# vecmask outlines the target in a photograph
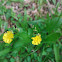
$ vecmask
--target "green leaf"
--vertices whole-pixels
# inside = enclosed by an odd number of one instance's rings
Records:
[[[27,30],[28,26],[28,25],[27,21],[28,23],[27,18],[27,13],[25,8],[24,10],[24,14],[23,21],[20,22],[22,28],[23,28]],[[21,17],[21,19],[22,19],[22,18]]]
[[[5,15],[7,20],[11,17],[11,10],[9,9],[8,8]],[[10,14],[9,15],[9,13],[10,13]]]
[[[34,53],[34,58],[36,61],[37,57],[37,53]]]
[[[53,41],[54,42],[59,39],[61,35],[59,34],[61,33],[53,33],[51,34],[46,37],[46,38],[47,43],[49,41]]]
[[[32,35],[33,31],[32,29],[28,28],[28,34],[29,36]]]
[[[0,36],[0,41],[2,41],[3,35],[2,33]]]
[[[48,52],[52,52],[52,48],[47,48],[46,52],[47,51]]]
[[[8,62],[8,60],[6,59],[4,59],[3,62]]]
[[[46,55],[48,54],[44,51],[43,50],[42,55]]]
[[[37,60],[38,58],[38,62],[42,62],[42,60],[40,56],[38,56]]]
[[[61,22],[62,19],[58,19],[60,18],[58,17],[53,18],[51,21],[51,19],[47,21],[46,22],[46,29],[48,33],[50,33],[57,30],[60,26],[62,24],[62,20]]]
[[[11,58],[10,61],[11,62],[15,62],[15,59]]]
[[[0,52],[0,56],[6,55],[9,51],[10,53],[10,48],[6,48],[8,49],[5,49],[1,51]]]
[[[18,38],[14,40],[15,42],[13,46],[14,48],[18,48],[16,49],[23,47],[21,46],[26,46],[29,42],[30,44],[31,39],[27,32],[25,31],[21,32],[20,34],[20,32],[17,34],[16,35]]]
[[[24,61],[25,62],[27,62],[26,58]]]
[[[59,47],[55,44],[53,45],[54,49],[55,58],[56,62],[60,62],[59,50]]]
[[[27,59],[28,62],[32,61],[31,60],[30,56],[28,56]]]
[[[4,29],[7,30],[8,24],[6,21],[4,24]]]
[[[9,1],[16,2],[24,2],[24,0],[11,0]]]
[[[34,24],[42,22],[44,22],[44,20],[40,19],[38,20],[31,21],[27,22],[30,24]]]
[[[54,4],[56,4],[56,0],[52,0]]]
[[[5,6],[1,5],[0,8],[0,15],[5,15],[3,14],[7,11],[6,10]]]

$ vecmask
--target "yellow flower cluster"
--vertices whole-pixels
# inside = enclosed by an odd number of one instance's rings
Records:
[[[35,36],[37,37],[33,37],[30,39],[34,40],[32,42],[33,45],[37,45],[40,44],[41,40],[42,41],[41,35],[39,34],[37,35]]]
[[[3,36],[3,40],[4,42],[9,44],[10,42],[11,44],[13,37],[14,39],[14,33],[13,35],[12,31],[8,31],[6,32],[5,32]],[[42,41],[41,35],[39,34],[37,35],[36,36],[31,38],[33,40],[32,43],[33,45],[37,45],[40,44],[41,40]]]
[[[13,35],[12,31],[6,31],[8,32],[4,33],[3,37],[3,41],[6,43],[8,43],[8,44],[12,42],[12,38],[14,38],[14,33]]]

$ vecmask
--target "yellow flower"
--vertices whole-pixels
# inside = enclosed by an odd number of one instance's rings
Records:
[[[8,31],[4,33],[3,37],[3,41],[6,43],[8,43],[8,44],[12,42],[12,38],[14,38],[14,33],[13,35],[12,31]]]
[[[37,37],[33,37],[30,39],[34,40],[32,42],[33,45],[37,45],[40,44],[41,40],[42,41],[41,35],[39,34],[37,35],[35,36]]]

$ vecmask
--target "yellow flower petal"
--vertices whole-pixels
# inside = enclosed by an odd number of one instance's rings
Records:
[[[14,38],[14,33],[13,35],[12,31],[6,31],[8,32],[4,33],[3,37],[3,41],[6,43],[11,43],[12,42],[12,38]]]
[[[33,45],[37,45],[40,44],[41,40],[42,41],[41,35],[39,34],[37,35],[35,36],[37,37],[33,37],[30,39],[34,40],[32,42]]]

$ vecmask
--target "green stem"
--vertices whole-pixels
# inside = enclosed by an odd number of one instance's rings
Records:
[[[59,62],[59,46],[58,48],[56,44],[53,45],[54,49],[55,58],[56,62]]]

